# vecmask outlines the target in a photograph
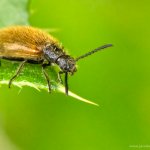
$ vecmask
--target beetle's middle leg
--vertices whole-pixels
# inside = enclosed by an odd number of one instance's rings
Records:
[[[51,85],[49,76],[45,70],[46,67],[51,65],[50,64],[50,63],[47,64],[43,63],[42,66],[42,71],[46,79],[48,86],[48,92],[51,92]]]
[[[58,76],[58,80],[62,85],[63,83],[63,81],[61,75],[62,74],[65,72],[59,71]]]
[[[28,60],[23,60],[25,61],[21,62],[15,74],[14,75],[9,81],[8,87],[10,88],[13,80],[19,75],[24,65],[27,61]]]

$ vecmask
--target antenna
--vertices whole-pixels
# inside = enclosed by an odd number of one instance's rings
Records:
[[[90,55],[94,54],[94,53],[106,48],[113,46],[112,44],[107,44],[102,46],[101,46],[85,54],[80,56],[75,59],[77,61],[86,57]]]

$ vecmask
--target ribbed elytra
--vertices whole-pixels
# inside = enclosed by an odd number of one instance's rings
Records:
[[[8,27],[3,29],[0,29],[0,59],[7,59],[13,61],[20,61],[20,64],[16,72],[12,77],[9,82],[8,86],[10,87],[12,83],[12,82],[20,73],[25,64],[25,63],[40,64],[41,64],[42,70],[45,77],[47,81],[49,93],[51,90],[51,86],[50,79],[48,75],[45,70],[46,67],[51,66],[51,64],[55,64],[59,66],[60,67],[60,71],[58,74],[58,78],[61,83],[61,74],[65,74],[65,91],[68,96],[68,73],[72,75],[77,71],[76,66],[76,62],[96,52],[106,48],[112,46],[112,44],[107,44],[97,48],[87,53],[76,58],[74,58],[67,54],[66,53],[63,48],[61,44],[59,44],[58,40],[53,37],[49,34],[39,29],[27,26],[16,26],[12,27]]]

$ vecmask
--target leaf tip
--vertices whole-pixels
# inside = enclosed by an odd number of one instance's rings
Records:
[[[96,103],[86,99],[70,91],[68,92],[68,96],[70,96],[78,100],[89,104],[94,105],[98,107],[99,107],[99,104]],[[59,91],[65,94],[65,90],[64,86],[60,85],[58,87],[58,91]]]

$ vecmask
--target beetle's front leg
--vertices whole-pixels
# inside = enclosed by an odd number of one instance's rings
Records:
[[[58,80],[62,85],[63,83],[63,81],[61,75],[62,74],[65,72],[59,71],[58,76]]]
[[[68,74],[69,73],[60,71],[58,74],[58,81],[59,79],[60,83],[63,83],[63,81],[61,77],[61,74],[65,73],[65,92],[67,96],[68,94]]]

